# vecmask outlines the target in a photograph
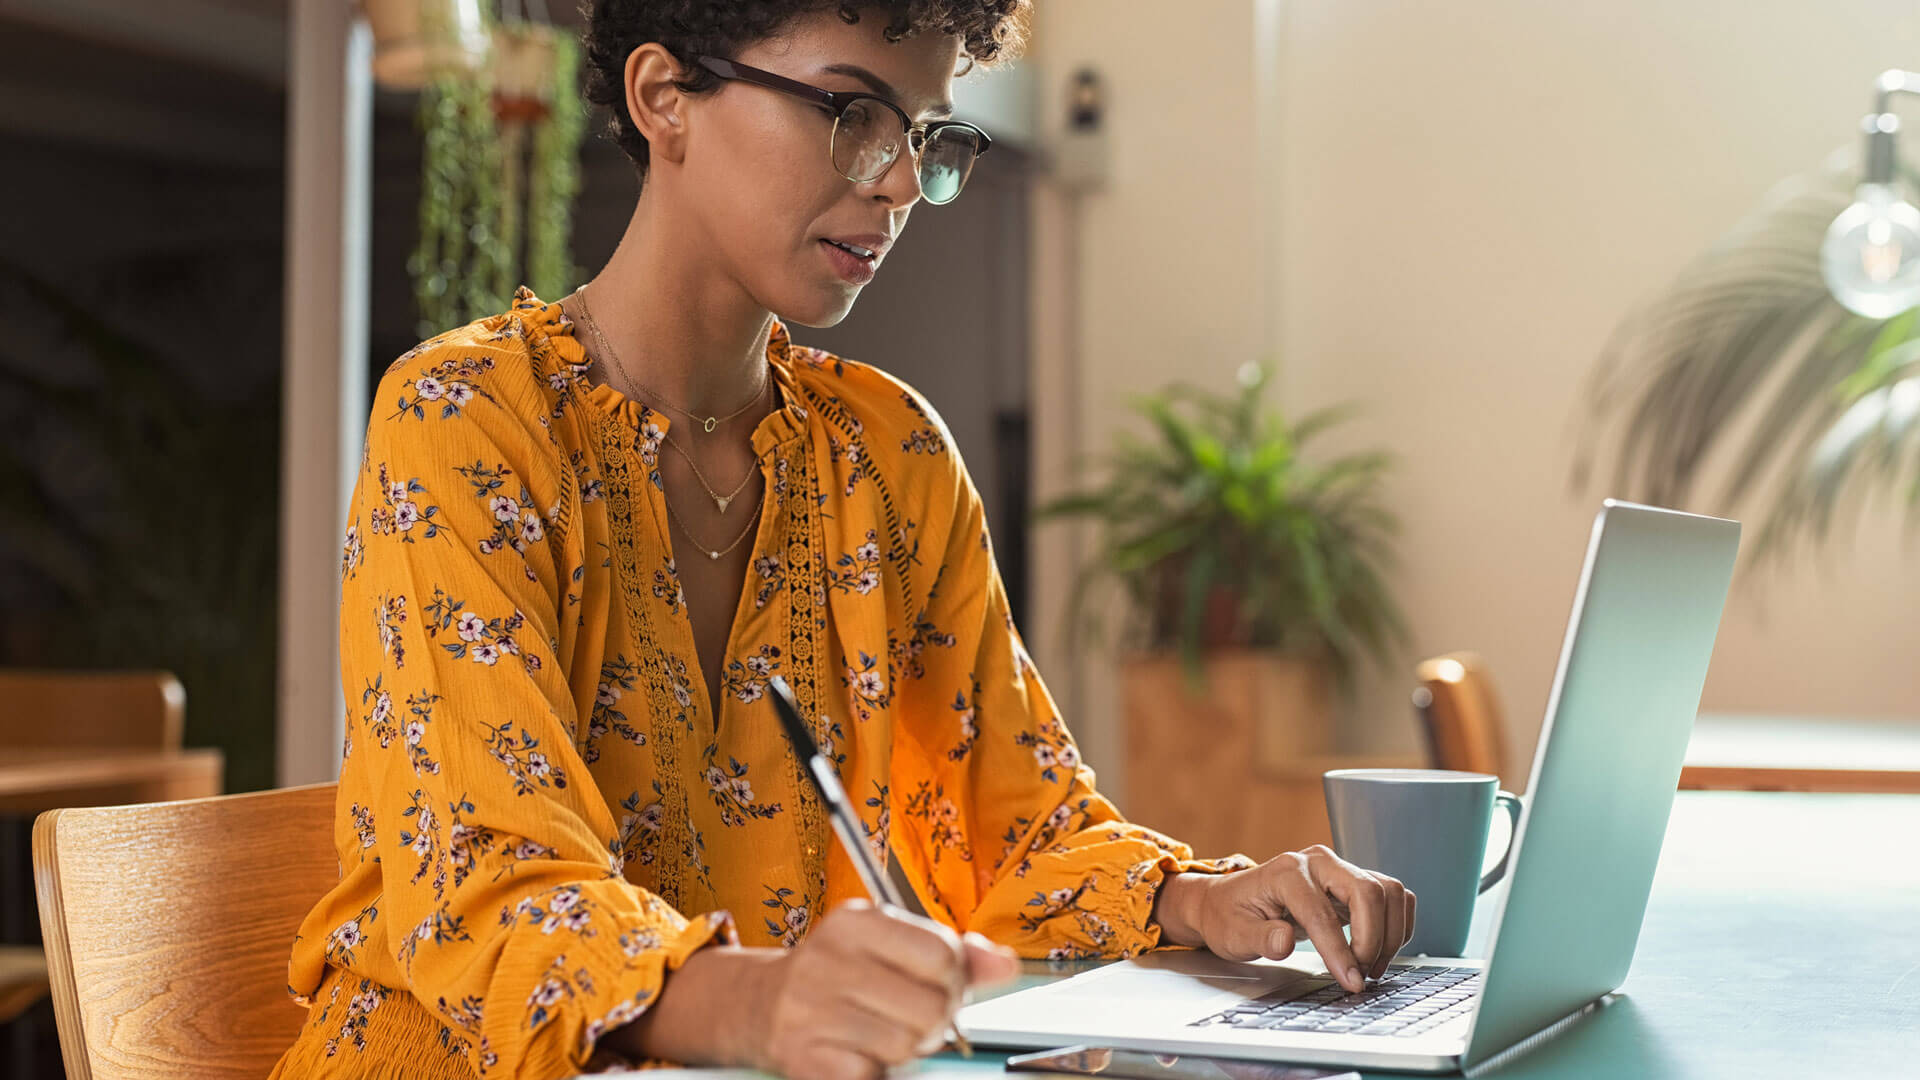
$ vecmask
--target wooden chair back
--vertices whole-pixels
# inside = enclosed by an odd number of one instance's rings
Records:
[[[332,834],[336,784],[264,792],[141,805],[54,810],[37,817],[33,839],[35,877],[61,1049],[69,1080],[260,1080],[291,1044],[307,1015],[285,992],[287,963],[294,935],[314,901],[339,880]]]
[[[182,748],[185,692],[178,678],[166,671],[85,671],[0,668],[0,747],[94,747],[105,749],[167,751]]]
[[[0,1024],[10,1023],[50,992],[45,952],[37,946],[0,945]]]
[[[1506,742],[1501,711],[1485,661],[1472,652],[1454,652],[1426,659],[1417,666],[1413,699],[1435,768],[1486,773],[1506,777]]]

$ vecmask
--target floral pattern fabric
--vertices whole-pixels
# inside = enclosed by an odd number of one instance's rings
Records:
[[[289,965],[289,990],[311,1013],[276,1077],[565,1077],[605,1060],[599,1036],[640,1015],[691,952],[714,941],[790,948],[832,904],[863,893],[765,698],[771,676],[787,679],[854,799],[874,855],[894,854],[930,916],[1008,944],[1027,957],[1125,956],[1157,946],[1152,903],[1166,874],[1250,866],[1245,857],[1203,862],[1183,845],[1124,818],[1098,792],[1013,626],[978,497],[937,414],[912,390],[876,369],[793,343],[776,319],[767,352],[781,404],[751,435],[768,490],[717,700],[708,702],[676,569],[657,460],[670,420],[597,381],[562,309],[521,289],[511,310],[421,343],[394,362],[377,390],[340,561],[342,683],[349,709],[335,834],[343,878],[304,920]]]

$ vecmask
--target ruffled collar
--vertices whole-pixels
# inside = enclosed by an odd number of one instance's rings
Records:
[[[564,362],[582,400],[622,424],[638,432],[651,423],[663,437],[673,424],[670,416],[611,387],[603,378],[594,378],[595,362],[575,333],[575,325],[558,302],[543,301],[524,284],[516,289],[511,309],[529,332],[543,336]],[[751,437],[756,450],[763,454],[779,444],[804,433],[807,415],[794,374],[794,347],[783,321],[775,316],[765,353],[783,404],[759,423]]]

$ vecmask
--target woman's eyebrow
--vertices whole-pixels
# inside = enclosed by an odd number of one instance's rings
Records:
[[[870,71],[857,65],[842,63],[827,64],[820,69],[823,73],[847,75],[865,82],[875,93],[897,103],[900,95],[891,85]],[[930,108],[927,112],[934,116],[947,117],[952,115],[953,107],[950,102]]]

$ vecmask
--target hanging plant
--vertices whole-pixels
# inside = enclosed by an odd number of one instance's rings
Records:
[[[577,39],[548,29],[556,45],[552,78],[554,104],[536,129],[533,138],[527,213],[526,278],[531,288],[542,297],[558,297],[570,291],[583,275],[571,259],[572,207],[580,186],[578,152],[586,126],[586,113],[578,88],[580,53]]]
[[[422,183],[418,243],[408,265],[419,315],[417,333],[424,338],[506,308],[511,289],[512,259],[502,215],[507,204],[504,194],[503,156],[487,84],[480,79],[446,71],[430,78],[422,93],[417,121],[423,137]]]
[[[505,19],[494,33],[493,105],[500,127],[506,170],[506,242],[515,265],[525,267],[523,280],[538,294],[555,297],[570,290],[579,273],[570,261],[571,207],[579,186],[577,156],[586,121],[579,91],[579,47],[576,40],[545,21],[543,6],[521,7],[517,18]],[[521,224],[525,223],[525,245],[521,246]]]
[[[423,149],[419,240],[409,263],[419,317],[417,332],[424,338],[505,309],[515,286],[524,282],[545,297],[566,294],[581,274],[569,258],[573,201],[579,189],[578,150],[586,125],[578,87],[579,43],[546,21],[544,5],[511,4],[502,21],[488,28],[490,45],[486,64],[455,64],[433,72],[424,85],[418,113]]]
[[[433,74],[455,69],[477,71],[487,59],[488,39],[485,14],[479,0],[359,0],[375,41],[371,70],[376,83],[391,90],[420,90]]]

